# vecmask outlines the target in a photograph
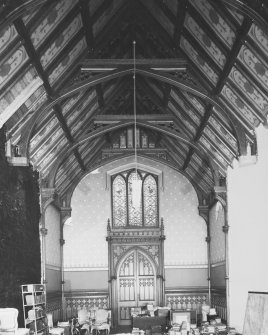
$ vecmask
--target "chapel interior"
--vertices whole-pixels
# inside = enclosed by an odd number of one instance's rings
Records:
[[[168,307],[170,311],[190,311],[201,317],[203,306],[209,306],[224,323],[235,328],[238,334],[250,335],[247,329],[252,312],[247,309],[250,294],[264,294],[263,315],[256,313],[264,335],[268,332],[267,209],[268,187],[268,3],[262,0],[6,0],[0,3],[0,308],[18,308],[18,326],[24,327],[22,285],[42,284],[46,289],[46,312],[53,314],[53,323],[70,320],[79,310],[106,309],[110,311],[111,324],[114,328],[131,324],[133,309],[148,306]]]

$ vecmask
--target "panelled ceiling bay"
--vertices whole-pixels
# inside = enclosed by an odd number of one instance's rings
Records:
[[[10,161],[30,162],[40,173],[47,187],[55,187],[61,199],[68,198],[73,189],[85,174],[111,161],[134,154],[134,149],[130,142],[134,125],[133,74],[134,70],[133,41],[136,41],[136,94],[135,98],[139,139],[136,155],[162,162],[184,174],[196,189],[200,203],[209,201],[211,194],[225,185],[227,169],[236,158],[241,161],[253,159],[257,152],[255,130],[261,123],[266,125],[268,108],[268,62],[267,5],[263,1],[197,0],[97,0],[43,0],[21,1],[19,5],[10,0],[1,5],[0,74],[0,126],[6,125]]]

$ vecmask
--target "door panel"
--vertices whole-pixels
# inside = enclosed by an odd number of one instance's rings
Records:
[[[123,259],[119,267],[117,279],[118,295],[118,321],[119,325],[131,325],[131,316],[130,309],[133,307],[140,307],[146,305],[147,303],[154,304],[156,303],[156,271],[154,266],[147,255],[139,250],[135,249]]]

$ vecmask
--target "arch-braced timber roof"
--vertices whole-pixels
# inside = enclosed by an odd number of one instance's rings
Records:
[[[133,42],[135,40],[136,106],[139,140],[138,155],[161,161],[184,173],[199,191],[203,198],[207,198],[215,186],[225,179],[228,166],[232,166],[233,160],[242,155],[254,155],[258,150],[254,131],[261,123],[266,125],[268,109],[268,7],[264,1],[252,0],[102,0],[26,0],[17,5],[15,0],[9,0],[0,6],[0,55],[0,126],[6,125],[8,142],[11,146],[13,155],[25,156],[39,170],[49,186],[56,187],[59,194],[63,197],[84,174],[109,161],[133,154],[134,96],[133,74],[134,70]]]

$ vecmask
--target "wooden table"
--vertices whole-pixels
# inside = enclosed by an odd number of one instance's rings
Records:
[[[152,326],[158,325],[162,326],[166,326],[168,322],[168,317],[156,316],[150,317],[152,316],[147,316],[141,317],[137,316],[132,318],[132,326],[133,328],[137,328],[145,330],[151,329]]]

